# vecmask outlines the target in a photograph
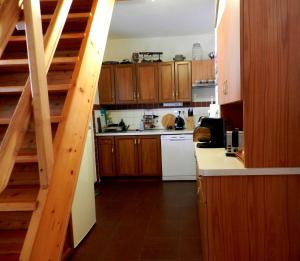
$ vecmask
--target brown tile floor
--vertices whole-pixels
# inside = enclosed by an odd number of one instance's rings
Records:
[[[70,259],[76,261],[83,260],[104,261],[199,261],[200,257],[199,226],[198,221],[195,182],[169,182],[165,183],[158,181],[132,181],[128,182],[122,181],[120,182],[107,182],[100,185],[100,195],[96,197],[97,223],[95,226]]]

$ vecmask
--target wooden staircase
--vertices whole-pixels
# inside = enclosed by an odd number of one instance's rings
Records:
[[[0,83],[0,260],[61,260],[63,256],[63,249],[73,197],[75,189],[89,121],[91,114],[103,57],[114,1],[114,0],[27,0],[21,2],[17,0],[0,0]],[[27,31],[15,29],[16,23],[25,21]]]

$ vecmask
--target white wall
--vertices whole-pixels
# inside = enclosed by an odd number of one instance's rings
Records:
[[[162,61],[171,61],[175,54],[183,54],[187,60],[192,60],[192,49],[193,43],[199,42],[202,46],[204,58],[208,58],[208,53],[214,50],[215,46],[214,44],[215,38],[214,34],[203,34],[201,35],[196,35],[178,36],[166,37],[144,38],[113,39],[109,39],[107,43],[104,57],[104,61],[122,61],[123,59],[127,59],[131,60],[132,54],[134,52],[157,51],[161,51],[164,53],[162,57]]]

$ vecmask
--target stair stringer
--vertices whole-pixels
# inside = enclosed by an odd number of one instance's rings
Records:
[[[92,112],[102,62],[106,43],[114,4],[114,0],[94,0],[90,18],[89,19],[85,38],[80,50],[79,59],[77,63],[73,74],[71,88],[67,96],[62,115],[63,119],[58,129],[54,142],[54,153],[55,157],[51,183],[49,187],[47,197],[44,197],[45,202],[39,202],[44,205],[41,213],[38,228],[30,258],[30,260],[60,260],[62,255],[63,245],[68,224],[70,212],[79,172],[81,160],[87,133],[89,120]]]

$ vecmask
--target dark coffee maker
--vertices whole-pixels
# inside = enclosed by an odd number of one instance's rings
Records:
[[[200,133],[200,137],[205,137],[204,139],[200,138],[198,139],[199,143],[197,143],[197,147],[200,148],[220,148],[224,147],[224,134],[223,119],[219,118],[200,117],[198,122],[198,126],[195,130],[194,133],[196,132]],[[201,135],[202,131],[206,135]]]

